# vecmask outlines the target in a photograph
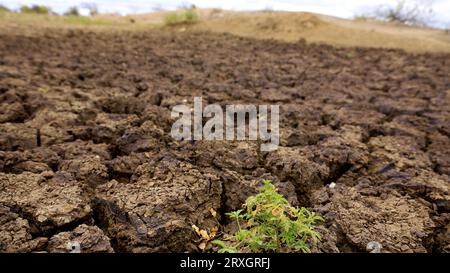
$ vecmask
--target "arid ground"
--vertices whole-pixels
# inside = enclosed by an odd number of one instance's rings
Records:
[[[203,229],[226,231],[232,228],[224,213],[239,208],[247,197],[254,194],[263,179],[271,179],[292,204],[309,208],[326,219],[316,227],[323,240],[312,248],[314,252],[366,252],[367,243],[375,241],[381,244],[383,252],[449,252],[450,245],[450,55],[446,53],[409,53],[400,49],[342,48],[299,40],[291,42],[250,38],[221,33],[161,30],[100,30],[89,28],[24,26],[4,24],[0,29],[0,252],[69,252],[68,242],[79,241],[83,252],[198,252],[200,239],[192,228],[193,224]],[[272,152],[261,152],[256,141],[174,141],[170,135],[172,105],[192,104],[194,96],[202,96],[205,104],[280,104],[280,148]],[[203,251],[215,251],[209,243]],[[211,209],[219,214],[214,218]]]

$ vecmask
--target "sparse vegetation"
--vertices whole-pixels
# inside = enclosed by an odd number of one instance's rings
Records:
[[[366,15],[360,14],[362,15],[355,15],[353,19],[353,20],[358,21],[365,21],[373,20],[377,19],[372,16]]]
[[[189,24],[194,23],[198,21],[198,15],[195,8],[190,8],[180,12],[176,11],[172,12],[169,12],[166,16],[165,14],[164,21],[165,25],[171,26],[176,25],[185,24]]]
[[[5,6],[0,4],[0,12],[9,12],[10,10]]]
[[[23,13],[42,14],[47,15],[52,13],[51,8],[43,5],[35,5],[29,6],[23,5],[22,7],[21,5],[20,12]]]
[[[226,214],[237,222],[238,231],[234,234],[230,236],[226,236],[223,240],[215,240],[212,242],[220,247],[219,253],[250,252],[288,252],[293,251],[310,252],[310,243],[313,243],[320,239],[319,233],[314,230],[314,224],[322,218],[309,211],[305,208],[298,208],[290,206],[286,198],[277,192],[276,188],[269,180],[265,180],[257,195],[249,197],[243,205],[243,209],[228,213]]]

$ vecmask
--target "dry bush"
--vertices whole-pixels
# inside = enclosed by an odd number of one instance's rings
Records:
[[[429,24],[432,19],[433,15],[433,0],[397,0],[396,5],[394,6],[385,6],[379,7],[375,13],[374,17],[379,19],[384,20],[391,22],[396,22],[409,25],[417,25],[424,26]]]

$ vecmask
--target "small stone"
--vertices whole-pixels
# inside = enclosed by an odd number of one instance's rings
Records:
[[[375,241],[371,241],[367,244],[366,249],[366,250],[370,252],[371,253],[380,253],[382,248],[382,246],[379,242]]]
[[[54,172],[52,171],[45,171],[41,173],[41,176],[47,179],[49,179],[53,177],[54,176]]]

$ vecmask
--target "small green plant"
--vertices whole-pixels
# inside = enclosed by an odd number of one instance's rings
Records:
[[[194,23],[198,21],[198,15],[195,9],[196,8],[190,8],[180,12],[176,12],[176,11],[166,14],[164,18],[164,24],[170,26],[184,24],[189,24]]]
[[[22,7],[21,5],[20,12],[23,13],[30,13],[39,14],[43,14],[47,15],[52,13],[51,9],[49,7],[42,5],[35,5],[29,6],[23,5]]]
[[[262,186],[257,194],[248,198],[243,205],[243,209],[227,213],[227,215],[236,221],[238,231],[233,235],[227,236],[222,240],[214,240],[213,243],[220,247],[218,253],[255,252],[278,252],[295,251],[310,252],[310,243],[314,243],[320,240],[320,234],[314,230],[314,226],[315,222],[323,219],[304,208],[298,208],[290,206],[287,200],[277,192],[277,188],[272,184],[270,180],[264,180]]]

